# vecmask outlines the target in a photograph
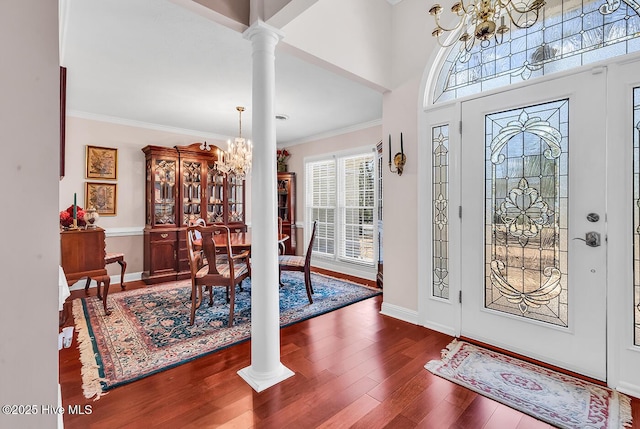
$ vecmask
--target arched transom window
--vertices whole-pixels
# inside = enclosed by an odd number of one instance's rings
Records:
[[[437,103],[561,71],[633,52],[640,51],[640,1],[628,0],[571,0],[567,1],[547,1],[540,18],[536,24],[527,29],[516,29],[508,33],[509,39],[497,45],[492,41],[484,46],[477,44],[468,52],[463,46],[453,45],[440,69],[433,89],[432,102]]]

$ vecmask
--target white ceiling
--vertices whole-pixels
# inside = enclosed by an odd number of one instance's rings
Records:
[[[67,68],[67,111],[72,115],[154,125],[205,137],[228,139],[238,133],[238,115],[235,106],[247,107],[243,117],[243,136],[251,138],[251,45],[240,33],[218,24],[166,0],[67,0],[61,10],[61,64]],[[277,121],[277,140],[279,146],[303,142],[312,138],[369,125],[380,121],[382,114],[382,94],[370,88],[301,60],[285,52],[276,51],[276,113],[289,116],[288,121]]]

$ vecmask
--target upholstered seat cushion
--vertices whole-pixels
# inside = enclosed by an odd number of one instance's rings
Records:
[[[123,260],[125,255],[123,254],[125,253],[111,253],[107,252],[105,258],[105,263],[108,264],[116,262],[119,260]]]
[[[279,255],[279,264],[285,266],[304,267],[305,263],[305,258],[301,256],[291,255]]]
[[[246,263],[238,262],[234,262],[235,277],[239,277],[248,272],[248,269]],[[219,263],[217,266],[218,272],[224,277],[230,277],[230,266],[226,263]],[[209,273],[209,266],[205,265],[197,271],[196,277],[201,278],[205,276]]]

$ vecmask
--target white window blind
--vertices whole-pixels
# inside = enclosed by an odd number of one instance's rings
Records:
[[[318,220],[318,225],[313,250],[315,255],[351,262],[373,264],[375,257],[374,239],[376,215],[376,181],[375,152],[360,154],[307,162],[305,167],[306,199],[306,231],[311,231],[313,222]]]
[[[318,222],[315,241],[313,247],[314,253],[332,256],[335,254],[336,189],[336,163],[334,159],[315,162],[306,163],[306,193],[307,229],[309,232],[313,221],[317,220]]]
[[[340,159],[342,186],[340,194],[341,233],[340,248],[340,257],[350,260],[373,263],[374,259],[374,241],[375,181],[374,154],[354,156]]]

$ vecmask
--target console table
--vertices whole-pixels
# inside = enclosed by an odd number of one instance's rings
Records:
[[[103,300],[104,311],[107,315],[111,313],[107,308],[107,298],[110,282],[110,278],[105,267],[105,234],[103,228],[95,228],[78,230],[61,231],[61,264],[67,279],[68,284],[71,285],[83,278],[89,277],[97,281],[97,294],[98,298]],[[103,293],[101,293],[100,285],[103,285]]]

